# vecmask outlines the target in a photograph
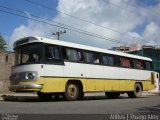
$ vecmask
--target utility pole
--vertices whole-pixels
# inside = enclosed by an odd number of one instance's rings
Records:
[[[59,37],[57,39],[59,40],[60,35],[66,33],[66,30],[62,31],[61,31],[53,33],[53,35],[57,35]]]

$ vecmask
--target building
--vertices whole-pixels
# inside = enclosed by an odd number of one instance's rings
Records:
[[[117,47],[112,47],[111,50],[123,52],[129,52],[131,48],[132,47],[124,46],[121,46]]]
[[[112,47],[111,50],[123,52],[127,52],[131,51],[140,50],[141,48],[139,44],[133,44],[129,47],[130,46],[124,46],[126,45],[117,47]]]

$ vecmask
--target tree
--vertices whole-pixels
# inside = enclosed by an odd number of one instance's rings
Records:
[[[7,45],[5,40],[2,36],[1,34],[0,36],[0,50],[6,50],[6,45]]]

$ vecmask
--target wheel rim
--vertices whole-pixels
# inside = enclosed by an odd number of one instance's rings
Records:
[[[76,86],[71,84],[72,85],[69,85],[68,89],[68,93],[70,97],[75,97],[77,95],[77,91],[78,91]]]

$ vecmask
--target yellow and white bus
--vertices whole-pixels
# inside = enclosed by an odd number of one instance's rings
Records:
[[[94,47],[78,44],[56,40],[46,38],[31,36],[17,40],[14,44],[15,56],[15,66],[13,66],[10,78],[11,84],[8,90],[17,92],[22,91],[32,91],[37,92],[40,99],[45,100],[50,100],[54,94],[56,96],[62,93],[66,99],[71,101],[74,100],[81,99],[84,97],[84,93],[89,92],[105,92],[106,96],[110,98],[116,98],[123,93],[127,93],[129,97],[140,97],[143,91],[151,90],[155,88],[155,79],[159,76],[153,71],[152,60],[149,58],[144,57],[108,50]]]

